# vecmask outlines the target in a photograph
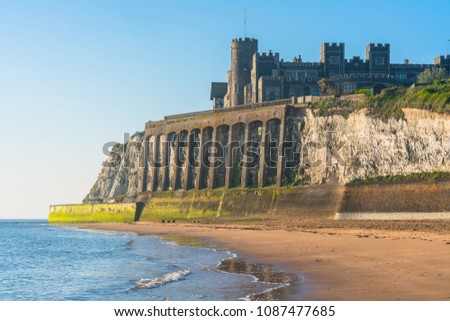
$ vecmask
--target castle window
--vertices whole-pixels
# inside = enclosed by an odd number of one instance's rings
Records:
[[[376,65],[383,65],[385,64],[385,60],[384,57],[376,57],[375,62]]]
[[[330,64],[339,64],[339,57],[337,56],[330,56],[330,61],[329,59]]]
[[[346,93],[350,93],[354,91],[355,89],[356,91],[356,84],[344,84],[342,87],[343,92]]]
[[[397,76],[399,80],[403,80],[407,79],[407,75],[403,73],[398,74]]]
[[[289,89],[289,97],[296,97],[301,96],[301,90],[300,86],[291,86]]]
[[[291,71],[286,71],[285,74],[286,77],[294,78],[296,77],[296,73]]]
[[[297,77],[300,79],[304,80],[305,78],[305,72],[297,72]]]
[[[266,101],[277,100],[281,99],[281,95],[280,88],[281,87],[269,86],[265,88],[265,99]]]
[[[317,72],[307,72],[307,78],[313,79],[317,78]]]
[[[311,86],[310,89],[310,95],[315,96],[320,96],[320,88],[313,86]]]

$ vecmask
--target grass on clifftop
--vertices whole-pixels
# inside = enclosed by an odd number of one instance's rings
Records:
[[[362,108],[368,108],[369,112],[372,116],[386,120],[391,118],[398,119],[404,119],[404,113],[401,108],[413,108],[431,111],[442,114],[450,114],[450,79],[437,81],[432,84],[421,86],[414,86],[407,88],[394,87],[383,90],[381,94],[358,101],[343,101],[331,99],[326,100],[322,100],[312,104],[311,108],[320,116],[340,115],[346,117],[351,113]]]
[[[414,173],[406,175],[395,175],[381,176],[364,179],[355,179],[346,185],[353,186],[373,184],[379,184],[402,183],[410,183],[431,182],[435,182],[450,181],[450,172],[441,172],[438,171],[434,172],[430,172]]]

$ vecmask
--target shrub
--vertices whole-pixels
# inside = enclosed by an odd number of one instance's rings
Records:
[[[434,67],[436,68],[428,68],[418,75],[418,82],[422,84],[430,84],[434,82],[436,80],[443,80],[448,78],[448,75],[446,70],[442,68],[440,68]]]
[[[363,94],[368,97],[371,96],[372,96],[372,89],[368,88],[360,88],[362,89],[357,89],[352,92],[352,94]]]

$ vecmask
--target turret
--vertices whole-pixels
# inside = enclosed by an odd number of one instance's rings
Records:
[[[256,39],[252,38],[247,38],[243,39],[239,38],[232,41],[231,48],[231,71],[228,95],[231,107],[239,105],[244,103],[244,87],[250,83],[251,79],[252,60],[253,56],[258,50],[258,44]]]
[[[366,59],[369,63],[369,73],[377,72],[381,72],[385,73],[390,71],[390,44],[376,44],[372,43],[366,46]]]
[[[448,74],[450,74],[450,55],[447,54],[446,56],[439,56],[434,59],[434,63],[437,67],[446,69]]]
[[[328,76],[332,74],[341,74],[345,73],[345,43],[323,43],[321,47],[321,63],[323,63],[324,69],[324,74]]]

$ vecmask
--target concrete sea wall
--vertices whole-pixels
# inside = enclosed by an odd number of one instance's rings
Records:
[[[336,185],[323,185],[321,186],[305,186],[286,188],[247,189],[186,191],[168,192],[155,192],[147,195],[148,199],[139,217],[139,221],[180,220],[185,221],[201,219],[213,220],[220,219],[250,218],[256,216],[266,218],[288,218],[293,219],[297,218],[306,219],[332,219],[338,209],[343,193],[343,187]]]
[[[117,203],[115,204],[81,204],[59,205],[50,205],[48,223],[83,223],[106,222],[131,222],[135,221],[136,203]]]
[[[293,221],[306,219],[331,220],[335,219],[366,220],[401,219],[405,220],[426,219],[450,219],[450,182],[424,182],[420,183],[386,183],[350,186],[335,184],[329,184],[276,188],[250,189],[232,189],[162,191],[141,193],[135,203],[56,205],[50,207],[49,223],[105,222],[166,221],[188,222],[193,220],[210,221],[223,221],[263,219],[272,219]]]
[[[335,218],[340,219],[359,220],[363,219],[368,220],[375,220],[392,219],[399,220],[432,219],[450,219],[450,182],[421,182],[421,183],[373,184],[357,186],[346,186],[341,206]]]
[[[335,185],[323,185],[319,186],[303,186],[279,189],[275,188],[252,189],[169,191],[151,192],[140,194],[136,203],[54,205],[50,207],[49,222],[54,223],[109,222],[158,221],[166,220],[187,221],[197,220],[208,221],[218,220],[255,218],[320,219],[333,219],[343,195],[343,186]]]

